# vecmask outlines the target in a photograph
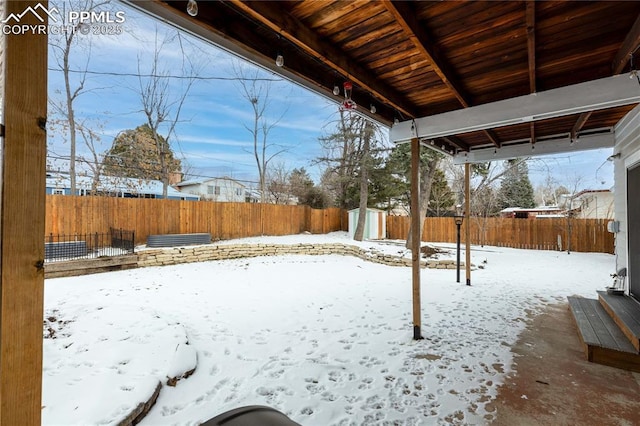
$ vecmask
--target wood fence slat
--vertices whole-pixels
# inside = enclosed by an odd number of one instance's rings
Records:
[[[47,195],[46,200],[46,212],[45,234],[67,234],[108,233],[110,227],[135,230],[137,244],[145,243],[148,235],[170,233],[189,233],[206,232],[211,234],[213,239],[227,239],[265,235],[286,235],[307,232],[317,234],[348,230],[348,212],[339,208],[313,209],[307,206],[248,203],[231,203],[207,201],[189,201],[104,197]],[[558,235],[562,243],[562,250],[566,250],[571,227],[571,250],[614,253],[614,235],[606,230],[608,220],[598,219],[573,219],[569,221],[565,218],[539,219],[483,218],[473,217],[470,223],[470,235],[472,244],[547,250],[558,250]],[[452,217],[425,218],[422,241],[451,243],[456,241],[456,227]],[[387,216],[387,238],[405,240],[409,230],[409,218],[402,216]],[[462,226],[461,239],[466,240],[465,230]]]
[[[490,218],[476,218],[472,218],[470,233],[472,244],[497,246],[502,247],[522,248],[546,250],[558,250],[558,236],[560,236],[563,250],[567,249],[569,226],[571,226],[571,250],[581,252],[597,252],[614,253],[614,235],[607,231],[607,220],[601,219],[573,219],[569,222],[566,218],[532,219]],[[422,237],[423,241],[436,242],[456,242],[456,229],[453,218],[430,218],[426,218]],[[404,216],[387,216],[387,238],[405,240],[408,233],[409,225],[409,218]],[[461,228],[461,237],[464,242],[466,237],[464,227]]]

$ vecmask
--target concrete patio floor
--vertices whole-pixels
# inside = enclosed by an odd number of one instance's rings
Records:
[[[495,410],[496,419],[491,425],[638,425],[640,417],[640,374],[592,363],[586,361],[567,303],[548,306],[544,313],[532,319],[513,349],[515,354],[515,371],[509,375],[499,390],[498,397],[488,408]]]

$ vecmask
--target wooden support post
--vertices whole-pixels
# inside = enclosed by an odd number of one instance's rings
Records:
[[[41,425],[41,420],[44,256],[46,125],[47,103],[47,34],[27,32],[4,35],[1,43],[3,83],[1,87],[5,130],[1,154],[0,255],[0,425]],[[42,25],[31,12],[21,15],[27,8],[39,5],[48,8],[48,1],[3,1],[4,16],[20,16],[20,25]]]
[[[465,258],[466,280],[466,285],[471,286],[471,254],[470,231],[470,163],[465,163]]]
[[[412,282],[413,314],[413,339],[418,340],[422,339],[421,328],[421,306],[420,271],[420,255],[421,237],[420,233],[421,227],[420,206],[419,191],[420,144],[418,138],[412,138],[411,143],[411,232],[412,243],[411,245],[412,255]]]

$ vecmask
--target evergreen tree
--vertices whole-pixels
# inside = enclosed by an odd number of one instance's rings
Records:
[[[289,190],[291,194],[298,198],[298,204],[307,205],[313,208],[321,209],[329,206],[329,195],[321,188],[316,186],[308,173],[304,167],[293,169],[289,176]]]
[[[314,183],[310,176],[304,167],[296,168],[292,170],[289,176],[289,181],[290,193],[294,196],[298,198],[300,204],[306,204],[302,201],[307,198],[310,189],[314,187]]]
[[[445,215],[449,212],[451,212],[455,203],[454,195],[446,179],[444,172],[437,168],[434,173],[427,215],[430,216],[440,217]]]
[[[127,130],[118,134],[114,140],[112,147],[107,151],[103,164],[103,174],[111,176],[137,178],[149,180],[163,180],[163,168],[159,157],[164,154],[168,173],[179,173],[181,169],[181,161],[175,158],[164,137],[158,135],[160,147],[154,138],[152,130],[146,123],[133,130]]]
[[[535,207],[534,194],[533,188],[529,179],[528,172],[528,167],[526,162],[518,159],[513,159],[505,161],[505,172],[502,178],[501,184],[498,195],[498,202],[501,209],[512,207],[531,208]]]
[[[410,187],[411,153],[410,144],[402,144],[394,148],[388,159],[388,170],[394,180],[391,180],[397,189],[397,196],[402,197],[406,206],[410,205]],[[427,148],[422,148],[420,153],[421,189],[421,199],[428,199],[430,203],[432,199],[432,187],[435,175],[439,170],[438,166],[440,161],[444,155],[434,150]],[[427,206],[426,204],[420,208],[424,210],[426,215]]]

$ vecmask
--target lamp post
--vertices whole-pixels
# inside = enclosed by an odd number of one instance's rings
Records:
[[[459,283],[460,281],[460,239],[461,241],[460,235],[460,231],[464,218],[464,216],[461,205],[456,205],[456,209],[454,219],[457,229],[457,269],[456,282]]]

